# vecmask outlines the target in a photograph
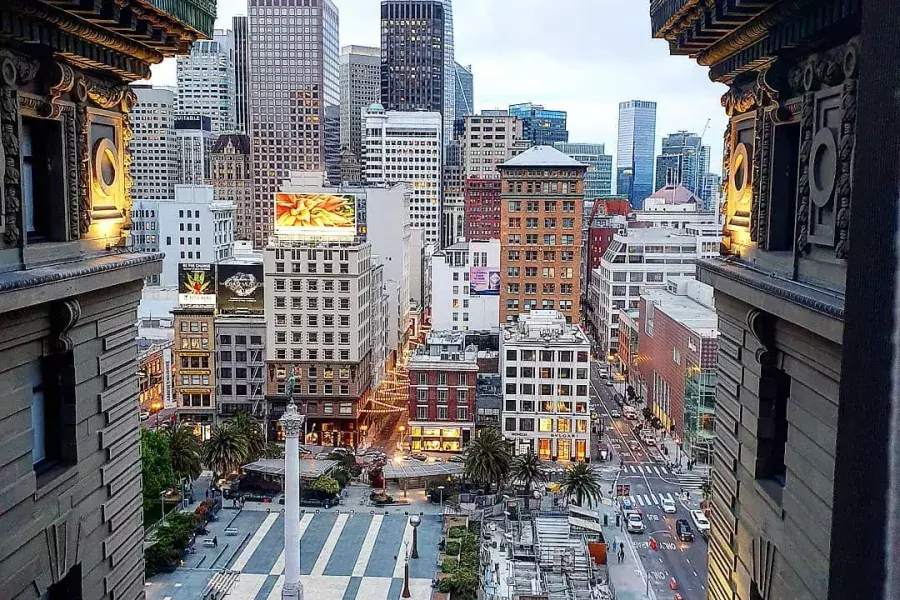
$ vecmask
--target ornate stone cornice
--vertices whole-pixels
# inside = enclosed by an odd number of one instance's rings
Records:
[[[33,268],[26,271],[17,271],[5,273],[0,273],[0,293],[4,293],[78,278],[163,261],[163,253],[140,253],[111,251],[95,256],[89,256],[80,261],[44,267]]]

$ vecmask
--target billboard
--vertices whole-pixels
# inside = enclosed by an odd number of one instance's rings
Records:
[[[217,283],[216,304],[218,311],[230,313],[249,312],[260,313],[264,312],[264,297],[263,264],[217,264]]]
[[[500,275],[499,270],[494,270],[488,267],[472,267],[470,270],[470,293],[473,295],[500,295]]]
[[[301,237],[352,238],[356,235],[356,196],[351,194],[307,193],[276,193],[275,202],[275,234],[280,235]]]
[[[214,266],[208,263],[179,263],[178,270],[178,300],[180,306],[202,306],[215,307],[216,303]]]

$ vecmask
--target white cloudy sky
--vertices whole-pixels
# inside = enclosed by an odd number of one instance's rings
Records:
[[[709,81],[706,70],[684,57],[670,57],[666,41],[650,39],[649,2],[645,0],[453,0],[456,60],[462,64],[473,64],[476,109],[504,107],[512,103],[529,101],[568,111],[570,141],[607,143],[607,153],[615,153],[618,102],[630,99],[654,100],[658,103],[657,146],[663,134],[685,129],[700,132],[709,118],[711,122],[703,141],[712,147],[712,170],[719,171],[725,116],[719,102],[724,86]],[[340,12],[340,44],[380,45],[379,0],[334,0]],[[218,0],[217,28],[229,28],[233,14],[246,14],[246,0]],[[174,84],[174,63],[170,60],[154,69],[153,84]]]

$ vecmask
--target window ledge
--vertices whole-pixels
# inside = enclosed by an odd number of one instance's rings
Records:
[[[69,483],[74,483],[75,476],[79,473],[76,465],[62,464],[58,464],[50,467],[41,473],[36,475],[36,490],[34,494],[34,500],[36,501],[54,491],[57,495],[61,493],[61,487]]]

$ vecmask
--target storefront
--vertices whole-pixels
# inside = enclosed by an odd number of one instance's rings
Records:
[[[429,423],[423,424],[410,422],[410,451],[460,452],[467,446],[471,438],[473,425],[469,423],[464,424],[458,423]]]
[[[590,457],[589,446],[589,434],[559,433],[551,433],[539,434],[534,438],[520,432],[516,432],[513,437],[516,455],[526,454],[530,451],[536,453],[542,461],[585,461]]]

